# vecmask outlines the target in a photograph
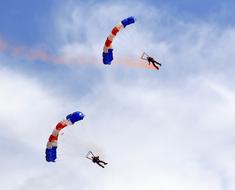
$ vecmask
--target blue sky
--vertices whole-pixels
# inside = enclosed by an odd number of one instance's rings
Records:
[[[235,8],[233,1],[131,1],[83,1],[43,0],[39,2],[26,0],[22,1],[0,1],[0,123],[1,185],[6,190],[46,190],[52,187],[56,189],[107,190],[125,189],[172,190],[234,190],[235,186],[235,150],[234,110],[235,102],[234,74],[235,70],[234,61],[235,30],[233,13]],[[56,123],[75,110],[83,111],[86,116],[84,120],[64,130],[64,135],[60,136],[57,162],[53,164],[45,162],[44,153],[47,140]],[[134,15],[138,21],[119,33],[114,42],[114,60],[112,66],[104,66],[101,62],[104,41],[111,30],[122,18]],[[144,64],[139,58],[144,50],[162,62],[160,71],[137,67],[139,63]],[[105,169],[97,167],[84,158],[88,150],[93,150],[109,163]],[[62,64],[58,58],[63,58]],[[134,66],[128,66],[131,62]]]
[[[10,41],[14,43],[24,43],[28,45],[34,45],[35,43],[39,43],[43,40],[46,40],[45,33],[47,33],[51,30],[49,26],[52,22],[51,18],[52,16],[52,12],[55,6],[59,1],[53,1],[55,0],[48,1],[44,1],[36,2],[29,0],[17,1],[12,0],[8,1],[1,1],[0,4],[1,15],[0,22],[2,25],[1,30],[1,34]]]
[[[63,6],[66,2],[61,0],[57,1],[53,0],[47,1],[48,0],[43,0],[39,2],[35,2],[30,0],[17,1],[13,0],[7,1],[0,1],[0,19],[1,27],[0,31],[2,36],[3,36],[13,43],[22,43],[32,45],[37,44],[41,42],[47,42],[47,37],[53,37],[54,28],[53,25],[53,14],[58,6]],[[204,1],[184,0],[174,1],[161,1],[163,0],[153,1],[148,0],[144,2],[151,6],[158,7],[162,9],[170,11],[169,13],[177,16],[189,22],[192,20],[210,20],[218,24],[227,26],[234,25],[233,13],[235,9],[235,4],[233,0],[219,1],[206,0]],[[99,1],[89,1],[83,4],[87,9],[94,4],[99,4]],[[136,1],[132,1],[132,5],[136,3]],[[147,8],[143,6],[143,10]],[[117,2],[123,2],[121,1],[114,1]],[[73,2],[79,2],[78,0]]]

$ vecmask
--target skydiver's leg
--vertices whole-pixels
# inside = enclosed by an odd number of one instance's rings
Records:
[[[160,68],[156,65],[155,64],[154,62],[153,65],[158,71],[159,69]]]
[[[106,165],[109,164],[103,161],[99,161],[102,163]]]
[[[161,66],[161,64],[159,62],[155,61],[153,62],[156,63]]]
[[[97,164],[103,168],[104,168],[103,164],[102,166],[98,161]]]

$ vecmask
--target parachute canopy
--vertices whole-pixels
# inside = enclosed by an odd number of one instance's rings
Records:
[[[66,119],[63,120],[58,123],[54,129],[48,140],[46,149],[45,154],[46,152],[46,161],[49,162],[55,162],[55,161],[57,157],[57,143],[59,134],[62,129],[70,125],[72,125],[78,121],[83,120],[83,118],[86,116],[81,112],[77,111],[77,112],[72,113],[66,116]]]
[[[136,20],[132,15],[131,17],[129,17],[123,20],[114,27],[109,35],[106,40],[105,43],[103,50],[103,63],[107,65],[110,65],[113,59],[113,53],[112,42],[118,32],[123,28],[124,28],[129,25],[135,23],[135,19]]]

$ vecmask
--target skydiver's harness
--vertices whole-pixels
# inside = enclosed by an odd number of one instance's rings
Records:
[[[152,63],[153,63],[154,65],[155,61],[152,57],[147,57],[147,60],[149,64]]]
[[[86,156],[87,159],[92,160],[93,163],[99,163],[100,162],[99,157],[100,156],[96,156],[90,151],[89,151]]]

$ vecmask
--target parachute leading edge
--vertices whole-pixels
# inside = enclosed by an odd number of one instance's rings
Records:
[[[106,40],[105,43],[103,50],[103,63],[106,65],[111,65],[111,63],[113,59],[113,53],[112,42],[118,32],[123,28],[124,28],[129,25],[135,23],[135,19],[136,20],[132,15],[131,17],[129,17],[123,20],[114,27],[109,35]]]

